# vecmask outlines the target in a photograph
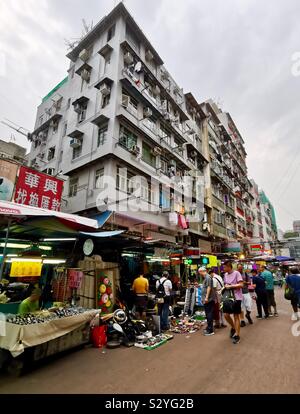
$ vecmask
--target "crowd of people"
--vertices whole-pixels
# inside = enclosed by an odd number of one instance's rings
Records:
[[[240,330],[248,324],[253,325],[253,303],[256,303],[257,312],[256,319],[268,319],[272,317],[278,317],[277,306],[274,293],[275,277],[279,287],[284,286],[290,290],[290,299],[293,310],[292,320],[299,320],[298,308],[300,304],[300,273],[298,268],[292,268],[290,274],[284,275],[280,270],[275,275],[263,265],[249,271],[240,263],[235,270],[231,261],[226,261],[223,266],[225,272],[220,275],[215,272],[204,267],[199,268],[200,283],[202,287],[202,303],[204,307],[207,323],[204,333],[205,337],[214,335],[217,329],[229,327],[231,339],[234,345],[240,343]],[[169,310],[172,300],[172,284],[169,273],[165,270],[160,278],[158,277],[156,283],[156,298],[158,313],[160,315],[161,331],[169,330]],[[135,307],[139,318],[145,320],[149,288],[149,281],[141,275],[134,280],[132,288],[135,295]]]
[[[274,274],[265,266],[261,266],[248,272],[244,268],[242,264],[237,265],[237,270],[233,270],[233,264],[229,261],[224,263],[225,273],[223,277],[217,274],[213,270],[208,271],[204,268],[199,269],[201,275],[203,279],[202,296],[207,322],[207,326],[204,332],[204,336],[210,336],[215,334],[215,330],[219,328],[225,327],[224,318],[230,328],[230,337],[234,345],[240,343],[240,333],[241,327],[246,327],[246,319],[249,324],[254,324],[251,315],[253,302],[256,301],[257,312],[256,319],[268,319],[271,317],[278,317],[277,308],[274,291]],[[292,320],[299,320],[298,306],[300,308],[300,272],[298,268],[292,268],[289,274],[284,277],[282,272],[278,271],[276,277],[280,289],[284,284],[285,289],[289,289],[291,295],[285,298],[290,299],[293,310]]]

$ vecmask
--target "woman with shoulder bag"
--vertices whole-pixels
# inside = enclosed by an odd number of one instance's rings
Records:
[[[225,289],[223,295],[223,301],[222,306],[226,321],[228,322],[231,328],[230,337],[235,345],[240,342],[240,321],[241,305],[243,297],[242,295],[243,279],[241,275],[238,271],[233,271],[232,262],[228,261],[224,263],[225,274],[224,279]],[[231,315],[233,314],[233,320]]]

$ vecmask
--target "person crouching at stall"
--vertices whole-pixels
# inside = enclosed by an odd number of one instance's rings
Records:
[[[35,288],[32,292],[30,296],[22,301],[19,306],[18,313],[19,314],[27,314],[37,312],[40,308],[39,301],[42,293],[41,289],[37,288]]]
[[[145,275],[141,275],[135,279],[132,286],[132,289],[135,295],[135,305],[137,313],[139,316],[139,318],[145,321],[146,319],[146,313],[148,298],[149,284],[148,280],[143,276]]]

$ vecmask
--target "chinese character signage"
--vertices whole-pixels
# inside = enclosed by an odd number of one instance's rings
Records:
[[[20,169],[15,192],[14,201],[17,203],[51,210],[60,211],[61,199],[63,188],[63,181],[43,173],[22,166]]]
[[[12,199],[13,191],[17,173],[19,166],[18,164],[5,160],[0,159],[0,200],[5,201],[11,201]]]
[[[10,276],[11,277],[37,277],[41,276],[42,264],[41,262],[30,261],[26,262],[22,261],[18,262],[19,261],[13,261],[11,265]]]

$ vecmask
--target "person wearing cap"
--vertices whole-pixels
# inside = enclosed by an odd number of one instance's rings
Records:
[[[35,288],[32,292],[30,296],[22,301],[19,306],[18,313],[19,314],[26,314],[33,313],[39,310],[40,309],[39,300],[41,296],[41,289],[37,288]]]
[[[217,283],[212,274],[208,274],[205,267],[199,267],[199,274],[203,277],[202,293],[202,302],[204,306],[204,310],[206,315],[207,325],[206,329],[203,332],[205,336],[209,336],[214,335],[214,328],[213,324],[214,320],[214,314],[216,295],[216,287]]]

